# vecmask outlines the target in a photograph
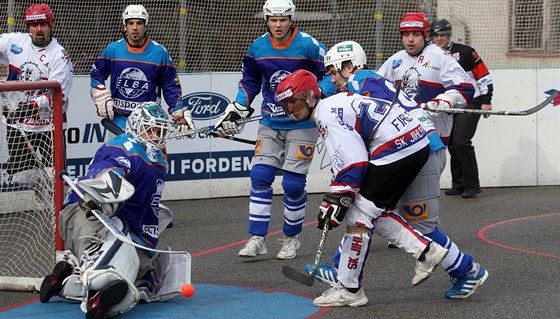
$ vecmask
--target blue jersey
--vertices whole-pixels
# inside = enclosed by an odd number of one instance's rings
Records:
[[[260,111],[264,114],[282,110],[275,98],[277,86],[282,78],[299,69],[305,69],[316,75],[318,80],[322,79],[326,72],[324,65],[324,56],[326,52],[326,47],[311,36],[294,28],[290,40],[285,44],[279,44],[267,33],[261,36],[254,41],[243,59],[242,78],[238,86],[238,93],[234,101],[246,106],[250,106],[256,96],[262,91],[263,101]],[[282,117],[266,118],[261,121],[262,124],[278,130],[288,130],[315,127],[314,123],[306,121],[297,122],[287,116]]]
[[[166,49],[158,43],[149,39],[141,48],[130,47],[124,38],[108,45],[92,66],[90,74],[92,88],[105,82],[110,75],[110,90],[117,113],[129,114],[140,102],[154,101],[159,104],[162,93],[171,113],[183,107],[181,96],[181,87],[176,69]]]
[[[135,187],[135,193],[124,204],[123,208],[117,212],[117,216],[128,224],[131,236],[135,242],[153,248],[157,246],[159,233],[158,224],[159,204],[164,186],[167,169],[167,163],[161,154],[156,162],[151,162],[148,158],[147,154],[142,145],[128,134],[120,134],[101,146],[95,154],[86,174],[78,178],[78,180],[95,178],[106,170],[113,170],[122,176]],[[76,202],[81,199],[72,191],[66,199],[66,204]]]

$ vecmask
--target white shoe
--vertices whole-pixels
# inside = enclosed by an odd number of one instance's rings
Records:
[[[339,307],[343,306],[356,307],[365,305],[368,301],[362,288],[361,287],[357,293],[351,293],[344,287],[340,283],[335,286],[327,290],[320,296],[313,300],[313,305],[320,307]]]
[[[444,248],[435,242],[432,241],[428,246],[429,250],[423,253],[417,260],[415,270],[415,274],[412,280],[412,285],[416,286],[420,284],[430,277],[434,270],[443,260],[448,254],[448,250]]]
[[[287,260],[290,259],[294,259],[296,256],[296,252],[300,247],[300,241],[298,240],[297,236],[292,237],[284,236],[284,238],[280,240],[282,241],[282,246],[278,254],[277,255],[277,259]]]
[[[264,238],[265,237],[256,236],[252,236],[243,247],[239,252],[238,256],[241,257],[256,257],[254,256],[260,255],[267,254],[267,249],[265,245]]]

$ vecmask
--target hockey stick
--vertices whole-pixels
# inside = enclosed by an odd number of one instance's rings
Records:
[[[245,118],[241,118],[235,121],[237,125],[249,123],[249,122],[258,121],[266,117],[275,117],[285,115],[284,111],[279,111],[271,113],[263,114],[256,116]],[[171,134],[168,138],[176,138],[184,136],[193,134],[211,132],[215,130],[215,126],[213,125],[208,126],[197,129],[181,132],[175,132]]]
[[[453,108],[449,109],[442,109],[430,110],[430,112],[442,113],[455,114],[470,114],[493,115],[516,116],[524,116],[532,114],[540,110],[553,101],[558,93],[558,91],[554,91],[549,97],[539,104],[529,109],[522,111],[508,111],[492,110],[470,109],[457,109]]]
[[[119,126],[112,121],[107,118],[103,118],[101,121],[102,126],[104,127],[112,133],[116,135],[118,135],[124,133],[124,130]],[[228,135],[222,135],[218,133],[212,132],[206,132],[206,134],[211,135],[215,137],[227,139],[247,144],[255,145],[256,141],[245,139],[240,138]]]
[[[128,238],[113,222],[110,218],[98,210],[92,209],[91,212],[118,240],[122,242],[143,250],[149,251],[157,253],[178,254],[189,254],[185,251],[180,251],[162,250],[146,247],[136,243]],[[67,173],[63,171],[60,174],[60,178],[62,178],[66,184],[70,186],[73,191],[81,198],[84,199],[84,195],[80,189],[76,186],[74,182]]]
[[[282,266],[282,272],[284,276],[290,279],[310,287],[313,286],[315,280],[318,267],[321,259],[328,233],[330,223],[330,219],[326,219],[324,225],[322,232],[321,238],[319,244],[316,254],[311,274],[302,273],[291,267],[286,265]]]

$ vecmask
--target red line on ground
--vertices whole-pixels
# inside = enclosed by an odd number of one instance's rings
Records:
[[[0,312],[4,312],[9,310],[27,305],[39,301],[39,298],[35,298],[30,300],[18,303],[1,308],[0,307]]]
[[[246,240],[242,240],[240,241],[235,242],[225,245],[219,246],[195,253],[191,254],[192,258],[201,256],[205,255],[219,251],[231,248],[232,247],[244,244],[248,241]],[[317,223],[317,221],[313,221],[309,222],[303,223],[303,227]],[[282,230],[278,230],[268,234],[267,236],[278,234],[282,232]]]
[[[551,254],[542,253],[534,251],[517,248],[503,244],[498,243],[489,239],[485,233],[488,229],[501,225],[509,223],[531,219],[542,217],[546,217],[551,216],[560,215],[560,213],[550,213],[548,214],[544,214],[524,217],[507,220],[487,225],[481,228],[476,232],[476,236],[481,240],[489,244],[503,248],[515,251],[536,255],[551,258],[560,259],[560,256]]]

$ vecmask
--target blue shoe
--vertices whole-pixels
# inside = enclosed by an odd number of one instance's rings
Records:
[[[330,262],[323,264],[319,264],[316,274],[316,279],[331,286],[336,286],[338,282],[337,275],[337,271]],[[305,267],[305,271],[309,274],[312,274],[313,265],[308,263]]]
[[[446,299],[463,299],[467,298],[476,291],[478,287],[482,285],[486,280],[490,274],[481,266],[478,272],[474,277],[470,275],[464,278],[460,279],[454,279],[454,283],[452,288],[446,291],[444,295]]]

